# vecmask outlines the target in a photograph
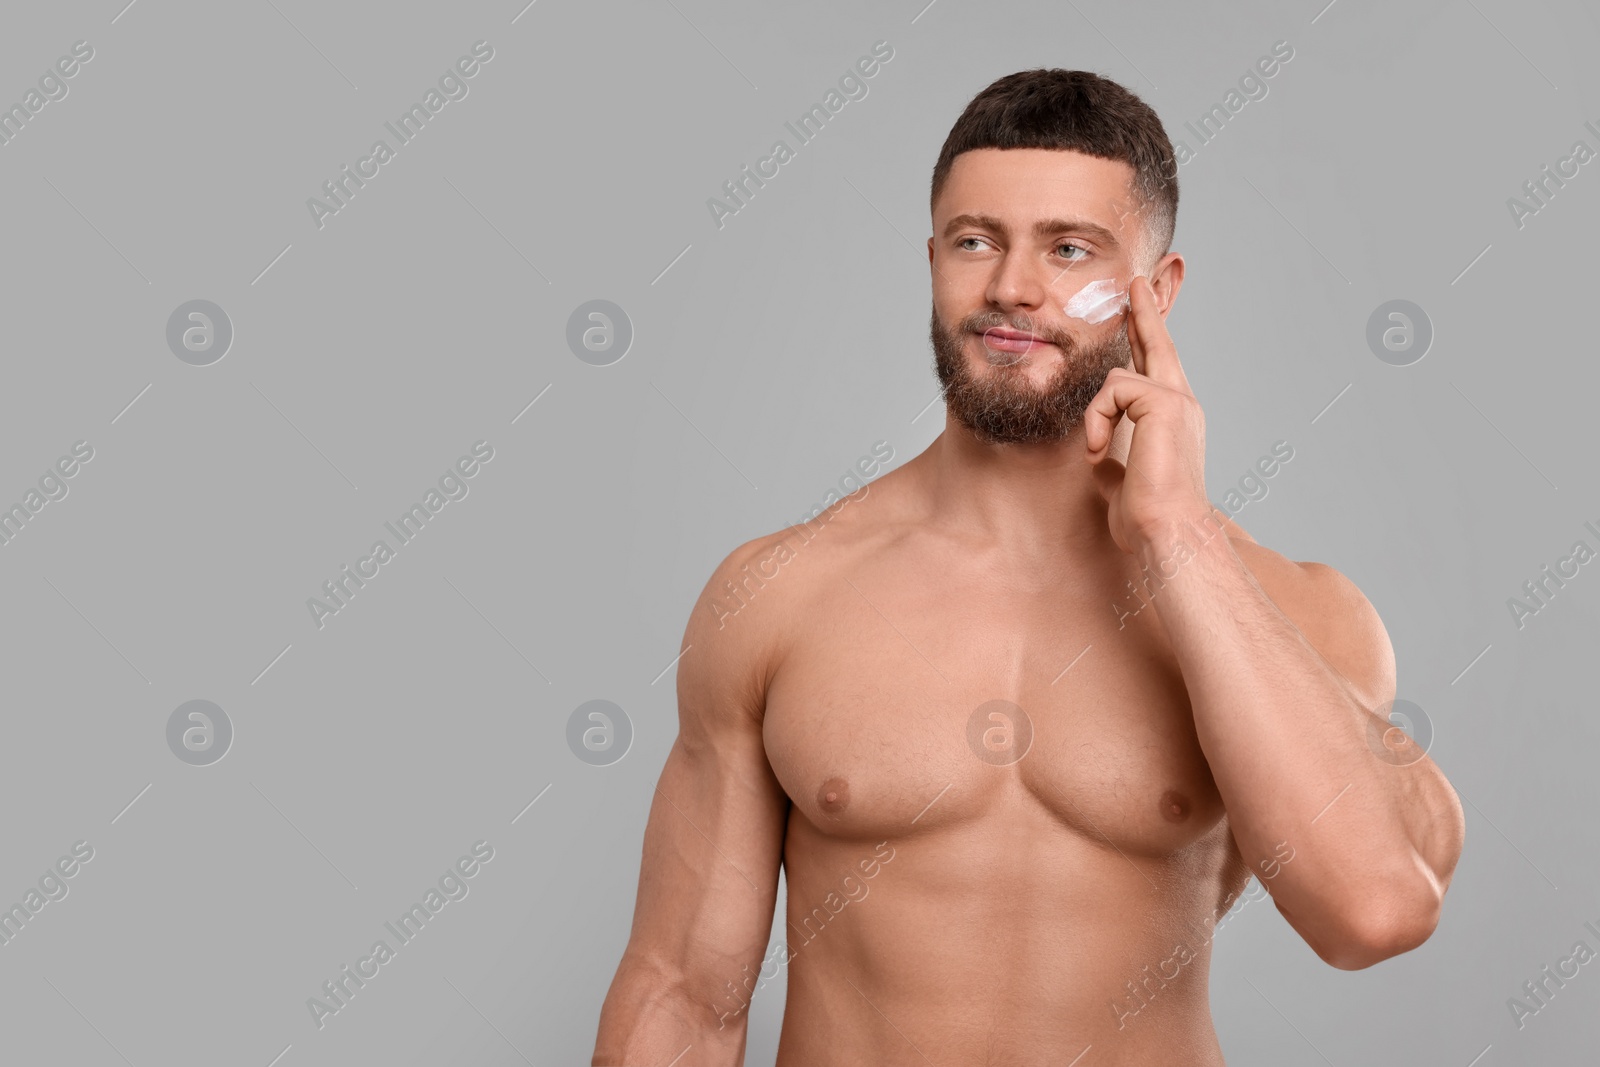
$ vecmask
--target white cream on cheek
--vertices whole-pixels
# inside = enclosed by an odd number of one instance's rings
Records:
[[[1106,321],[1127,308],[1128,293],[1118,288],[1115,278],[1105,278],[1091,282],[1068,300],[1063,309],[1067,316],[1080,319],[1090,324],[1096,324]]]

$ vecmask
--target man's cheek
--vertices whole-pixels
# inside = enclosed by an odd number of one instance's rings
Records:
[[[1062,306],[1064,314],[1070,319],[1076,319],[1091,325],[1098,325],[1116,316],[1127,307],[1128,295],[1113,276],[1092,279],[1076,290]]]

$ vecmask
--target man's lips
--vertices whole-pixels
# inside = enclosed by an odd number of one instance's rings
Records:
[[[1025,353],[1035,348],[1054,344],[1031,333],[998,327],[993,327],[982,332],[981,336],[985,347],[996,351],[1012,353]]]

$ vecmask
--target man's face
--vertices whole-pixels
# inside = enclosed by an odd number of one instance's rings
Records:
[[[1101,289],[1125,294],[1134,273],[1147,267],[1137,261],[1146,230],[1131,190],[1131,166],[1062,149],[979,149],[956,156],[934,211],[934,234],[929,243],[934,287],[930,334],[948,411],[987,443],[1059,442],[1081,425],[1085,411],[1113,367],[1132,365],[1124,310],[1095,323],[1068,314],[1069,301],[1090,283],[1110,279]]]

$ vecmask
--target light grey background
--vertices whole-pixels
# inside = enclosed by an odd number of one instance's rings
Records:
[[[1592,312],[1600,163],[1590,163],[1519,229],[1505,202],[1599,124],[1596,11],[1580,2],[976,4],[484,2],[422,5],[107,1],[7,7],[0,39],[0,104],[16,101],[80,39],[95,55],[1,152],[5,388],[0,394],[0,504],[11,505],[78,439],[95,455],[0,553],[5,652],[0,905],[16,901],[79,839],[95,855],[0,953],[0,1026],[6,1062],[158,1065],[587,1064],[601,1000],[627,937],[649,795],[676,730],[672,666],[694,595],[729,548],[801,518],[878,439],[903,463],[943,426],[928,344],[927,183],[941,141],[969,98],[1000,74],[1038,65],[1096,69],[1145,96],[1177,139],[1280,39],[1295,56],[1183,169],[1177,241],[1190,275],[1169,324],[1208,421],[1207,487],[1215,501],[1281,438],[1296,454],[1237,518],[1261,543],[1352,576],[1384,617],[1399,657],[1399,692],[1429,716],[1435,757],[1467,800],[1468,842],[1437,933],[1423,948],[1359,973],[1325,967],[1263,900],[1218,933],[1212,1003],[1230,1064],[1579,1064],[1594,1060],[1600,965],[1588,966],[1519,1031],[1505,1002],[1600,922],[1593,670],[1600,566],[1589,565],[1519,631],[1505,603],[1600,521]],[[319,1031],[305,1003],[480,838],[496,850],[469,888]],[[305,605],[479,439],[495,449],[469,489],[319,630]],[[320,230],[305,206],[480,39],[495,50],[468,87]],[[852,103],[719,230],[705,206],[881,39],[895,52]],[[1436,331],[1427,357],[1405,368],[1381,363],[1364,341],[1368,315],[1393,298],[1420,304]],[[632,750],[609,767],[581,763],[565,742],[569,714],[596,697],[617,702],[634,724]],[[191,367],[166,347],[167,317],[194,298],[225,309],[235,337],[221,362]],[[568,316],[594,298],[623,307],[636,333],[624,359],[596,368],[567,349]],[[235,728],[225,759],[192,767],[167,748],[168,715],[195,698],[216,702]],[[749,1064],[772,1063],[784,989],[780,978],[753,1004]]]

